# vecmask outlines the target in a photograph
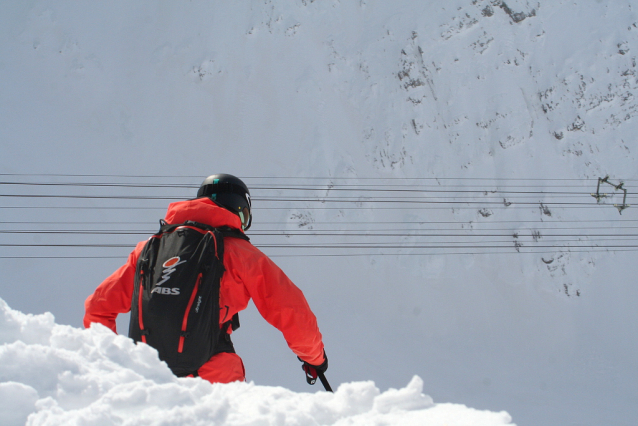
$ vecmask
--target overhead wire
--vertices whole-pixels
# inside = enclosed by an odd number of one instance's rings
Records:
[[[504,177],[398,177],[394,176],[382,177],[355,176],[247,176],[242,176],[243,180],[269,181],[278,180],[308,181],[315,180],[342,181],[429,181],[448,181],[452,180],[461,181],[504,181],[511,182],[518,181],[529,182],[533,181],[548,182],[582,182],[587,179],[577,178],[557,178],[549,177],[545,178],[525,177],[512,178]],[[66,178],[98,178],[121,179],[121,178],[144,179],[150,178],[155,179],[189,179],[199,184],[204,176],[198,175],[172,175],[168,174],[156,175],[110,174],[74,174],[52,173],[0,173],[0,176],[36,177],[57,178],[63,177]],[[638,179],[618,179],[624,182],[638,182]],[[597,181],[595,178],[587,180]]]
[[[413,178],[249,177],[260,182],[250,185],[256,193],[252,200],[262,204],[254,211],[354,211],[397,210],[396,204],[402,210],[462,210],[483,208],[491,210],[540,208],[545,209],[593,209],[610,206],[591,201],[591,191],[578,179],[440,178]],[[617,232],[637,228],[624,226],[552,228],[555,230],[579,230],[578,236],[567,233],[551,234],[547,222],[530,220],[508,221],[489,220],[492,225],[510,223],[517,226],[500,229],[422,229],[428,224],[459,224],[453,221],[428,222],[424,221],[340,221],[307,222],[306,229],[255,228],[252,235],[255,239],[309,237],[365,238],[366,242],[300,244],[289,241],[280,244],[267,240],[258,243],[261,248],[293,250],[289,256],[298,256],[297,249],[332,250],[345,249],[396,250],[392,253],[370,253],[358,255],[408,255],[395,251],[429,249],[446,250],[462,248],[469,249],[506,249],[518,252],[534,248],[571,250],[576,247],[594,250],[635,250],[637,246],[630,244],[638,234],[623,234]],[[0,187],[49,188],[77,189],[86,188],[116,190],[160,189],[163,195],[113,194],[48,194],[0,193],[0,199],[40,201],[63,199],[82,201],[171,201],[187,199],[193,194],[169,195],[166,190],[189,190],[199,187],[193,183],[151,183],[131,181],[147,178],[162,178],[196,179],[192,176],[78,175],[52,174],[33,175],[0,173],[0,176],[37,176],[52,179],[107,178],[111,180],[128,179],[128,182],[32,182],[0,181]],[[0,229],[1,235],[86,236],[140,236],[154,231],[94,229]],[[166,206],[155,206],[55,205],[7,205],[0,208],[14,210],[165,210]],[[0,246],[18,248],[130,248],[130,244],[118,243],[65,244],[45,243],[23,244],[7,243]],[[53,224],[71,226],[82,224],[149,224],[145,222],[125,222],[1,221],[6,225],[21,223],[32,227],[38,224]],[[380,239],[444,238],[446,243],[409,245],[404,242],[384,242]],[[544,224],[536,235],[521,235],[518,228],[531,223]],[[416,225],[415,229],[369,229],[382,224]],[[363,230],[321,229],[320,224],[367,227]],[[527,247],[515,243],[531,237],[536,245]],[[540,238],[564,245],[538,245]],[[611,219],[598,222],[628,224],[627,220]],[[508,238],[507,245],[498,245],[494,238]],[[329,180],[318,184],[300,184],[299,181],[310,181]],[[561,223],[598,223],[591,221],[561,221]],[[262,221],[263,226],[281,223]],[[583,243],[574,247],[568,246],[575,241]],[[602,229],[610,231],[605,234],[594,229]],[[480,238],[493,240],[476,243]],[[453,241],[457,238],[470,238],[469,240]],[[345,183],[354,180],[367,183]],[[271,191],[276,191],[277,195],[267,195]],[[613,238],[620,239],[624,244],[617,242]],[[327,203],[338,204],[332,208]],[[493,213],[486,210],[486,217]],[[391,203],[393,207],[381,207]],[[580,202],[577,197],[586,197]],[[317,253],[308,255],[328,255]]]

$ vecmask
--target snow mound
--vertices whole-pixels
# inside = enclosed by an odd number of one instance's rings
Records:
[[[473,426],[511,424],[511,417],[505,412],[480,411],[455,404],[434,404],[430,397],[422,393],[423,381],[416,375],[405,388],[380,391],[373,382],[357,382],[341,384],[334,394],[321,391],[314,393],[297,393],[281,387],[258,386],[253,383],[211,384],[198,378],[176,378],[158,357],[155,350],[146,345],[136,345],[127,337],[115,335],[105,327],[96,324],[88,330],[55,324],[53,314],[28,315],[12,309],[0,298],[0,417],[2,425],[65,425],[72,424],[113,425],[377,425],[383,424]]]

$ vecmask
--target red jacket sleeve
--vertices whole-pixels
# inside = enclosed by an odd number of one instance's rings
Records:
[[[86,328],[90,327],[91,323],[101,323],[117,333],[115,320],[118,314],[129,312],[131,307],[131,301],[133,290],[136,265],[139,254],[147,241],[139,243],[136,248],[129,256],[127,262],[99,285],[93,294],[88,297],[85,302],[85,314],[83,322]]]
[[[281,331],[288,345],[295,354],[305,361],[313,365],[320,365],[324,360],[324,347],[316,318],[309,306],[302,292],[271,259],[251,244],[242,240],[227,237],[225,241],[225,248],[224,262],[226,266],[227,272],[235,283],[241,283],[259,311],[266,321]]]

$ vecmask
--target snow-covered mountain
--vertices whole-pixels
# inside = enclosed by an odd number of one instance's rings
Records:
[[[444,2],[315,0],[227,2],[217,1],[112,3],[33,0],[0,3],[0,171],[3,177],[0,297],[16,310],[31,313],[52,312],[59,323],[80,326],[85,297],[122,262],[141,234],[27,234],[29,230],[74,231],[135,221],[124,230],[154,231],[167,203],[152,197],[190,198],[203,177],[219,171],[239,175],[254,189],[255,213],[252,241],[274,259],[304,291],[319,320],[330,360],[329,378],[334,385],[372,380],[381,389],[402,388],[417,374],[423,381],[423,391],[434,399],[494,412],[507,411],[518,425],[632,425],[638,417],[637,311],[635,210],[636,198],[636,118],[638,3],[627,0],[594,1],[452,0]],[[297,362],[279,335],[252,308],[245,313],[234,341],[256,386],[283,386],[294,391],[308,391]],[[8,195],[64,195],[78,198],[17,198]],[[126,246],[90,248],[88,244]],[[23,256],[71,257],[27,259]],[[71,243],[84,247],[51,247]]]

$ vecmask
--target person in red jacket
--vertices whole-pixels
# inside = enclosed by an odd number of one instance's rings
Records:
[[[251,297],[261,315],[272,325],[281,331],[289,347],[303,363],[307,375],[325,372],[328,364],[321,335],[316,319],[303,294],[272,260],[246,240],[238,238],[225,238],[223,263],[225,268],[220,284],[220,315],[219,324],[223,324],[240,311],[246,308]],[[252,221],[250,194],[245,184],[239,179],[231,175],[220,174],[211,176],[204,180],[195,199],[171,203],[164,219],[168,224],[177,224],[192,221],[215,227],[228,227],[243,231],[248,229]],[[138,243],[125,264],[103,281],[85,303],[84,326],[88,328],[93,323],[100,323],[117,333],[116,318],[118,314],[130,312],[136,267],[139,255],[147,242]],[[228,383],[234,381],[245,381],[245,372],[242,360],[234,351],[214,354],[197,372],[199,376],[213,383]],[[223,331],[229,333],[233,331],[229,328]]]

